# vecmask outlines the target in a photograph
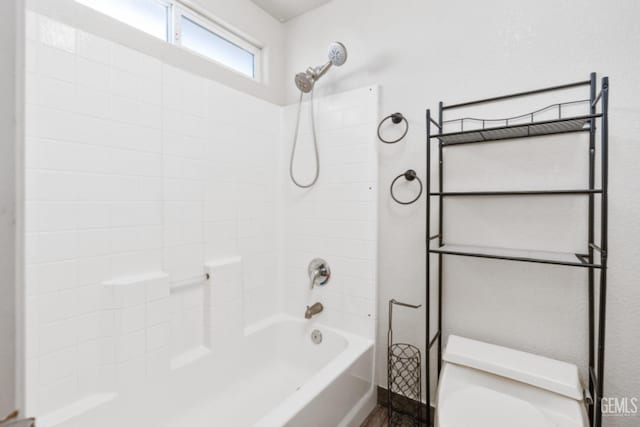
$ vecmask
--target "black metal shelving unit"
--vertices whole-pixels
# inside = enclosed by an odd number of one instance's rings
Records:
[[[599,92],[594,72],[588,80],[507,95],[448,105],[439,102],[437,117],[433,118],[430,110],[426,110],[426,189],[427,193],[426,220],[426,385],[426,402],[430,404],[430,380],[431,376],[430,357],[434,350],[437,355],[436,364],[438,377],[442,362],[442,313],[443,265],[445,256],[459,256],[547,264],[588,269],[588,394],[585,398],[591,427],[602,427],[601,401],[603,394],[605,350],[606,294],[607,287],[608,169],[608,116],[609,82],[608,77],[602,78]],[[582,195],[588,198],[588,244],[583,253],[564,253],[520,250],[447,244],[443,232],[445,199],[451,197],[475,197],[488,196],[511,197],[544,196],[560,197]],[[584,189],[575,189],[515,191],[445,191],[443,178],[444,164],[443,152],[446,148],[469,144],[482,144],[549,135],[570,134],[585,132],[589,134],[588,163],[589,176]],[[573,88],[589,88],[589,99],[555,104],[527,114],[498,120],[463,118],[443,121],[444,112],[462,108]],[[430,314],[431,302],[431,255],[437,256],[437,302],[438,312],[435,334],[431,336]],[[431,190],[431,149],[433,140],[438,140],[438,191]],[[570,105],[582,102],[588,103],[589,114],[570,116],[563,114]],[[596,188],[596,155],[598,120],[600,133],[600,183]],[[437,232],[431,235],[431,198],[437,198]],[[600,197],[600,242],[596,245],[596,197]],[[454,132],[443,132],[444,127],[456,123],[461,127]],[[599,274],[599,298],[596,298],[596,273]],[[536,116],[544,114],[548,117],[544,120],[536,120]],[[557,117],[549,120],[548,115],[557,111]],[[431,126],[437,127],[437,132],[432,134]]]

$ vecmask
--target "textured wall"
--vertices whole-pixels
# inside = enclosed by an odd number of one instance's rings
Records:
[[[384,355],[387,301],[391,297],[413,301],[424,300],[424,203],[402,209],[390,203],[386,187],[397,174],[412,166],[424,177],[424,111],[442,100],[450,103],[585,79],[592,70],[611,77],[610,254],[606,393],[612,396],[640,396],[640,366],[636,361],[640,350],[638,338],[640,321],[637,254],[640,231],[638,224],[638,121],[639,58],[635,53],[640,34],[634,18],[640,13],[637,2],[558,1],[518,2],[495,0],[480,3],[424,1],[336,0],[286,24],[286,78],[323,60],[327,44],[333,40],[343,40],[349,49],[349,61],[338,71],[331,71],[319,85],[318,94],[336,93],[368,84],[381,84],[381,115],[401,110],[410,120],[411,132],[401,144],[380,147],[380,240],[379,357]],[[446,262],[451,285],[445,295],[445,330],[581,363],[587,354],[584,272],[530,265],[452,258]],[[451,208],[447,230],[461,240],[468,223],[482,226],[464,237],[474,239],[490,237],[490,243],[526,247],[532,244],[561,249],[584,243],[584,232],[575,240],[568,238],[570,231],[583,228],[584,216],[573,222],[570,211],[577,206],[558,206],[554,201],[533,199],[518,207],[511,203],[512,210],[500,210],[501,200]],[[448,162],[452,176],[459,177],[459,187],[489,183],[505,186],[526,186],[535,175],[513,180],[514,173],[532,170],[555,146],[547,140],[543,150],[515,151],[519,148],[499,143],[493,152],[466,151],[468,157]],[[406,340],[424,342],[423,314],[398,313],[397,325]],[[543,171],[539,185],[549,186],[557,180],[586,179],[584,175],[568,175],[574,167],[550,156],[552,169]],[[636,426],[637,418],[607,418],[605,426]],[[487,111],[491,117],[529,111],[531,105],[520,105],[501,111]],[[577,166],[587,164],[584,140],[572,139],[579,154]],[[287,85],[288,99],[292,103],[297,96],[294,84]],[[384,385],[384,358],[378,357],[380,381]],[[503,171],[502,181],[495,181],[490,172]],[[520,161],[533,154],[532,164]],[[559,232],[558,238],[542,239]],[[517,223],[526,218],[524,229]]]

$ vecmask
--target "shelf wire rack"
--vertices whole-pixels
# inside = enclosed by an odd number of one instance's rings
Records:
[[[605,352],[608,242],[608,214],[609,78],[603,77],[598,91],[596,73],[592,73],[587,80],[539,89],[448,105],[440,102],[436,117],[432,117],[430,108],[426,112],[426,196],[426,294],[425,320],[426,328],[425,384],[430,384],[431,370],[429,361],[432,353],[436,352],[436,377],[440,373],[442,362],[443,311],[442,298],[444,284],[443,269],[445,256],[462,256],[497,260],[536,263],[587,269],[588,301],[588,386],[584,393],[590,427],[601,427]],[[588,198],[588,226],[585,250],[575,254],[459,245],[453,245],[446,241],[443,224],[445,200],[450,197],[483,197],[506,197],[550,196],[554,197],[581,196]],[[589,139],[587,158],[589,174],[584,189],[513,190],[463,191],[449,192],[444,190],[444,148],[460,145],[508,140],[548,135],[569,134],[588,131]],[[554,104],[526,114],[502,119],[480,119],[467,117],[444,121],[443,113],[456,109],[535,95],[585,87],[589,87],[589,99]],[[436,291],[437,316],[435,332],[431,337],[431,274],[433,268],[437,282]],[[438,141],[436,163],[437,167],[438,186],[436,191],[431,190],[432,139]],[[431,235],[431,217],[432,197],[437,211],[437,231]],[[596,189],[596,150],[599,149],[599,183]],[[431,402],[430,386],[425,388],[425,402]],[[582,103],[588,108],[578,114],[573,114]],[[599,145],[597,141],[596,121],[599,121]],[[432,267],[432,255],[438,258]],[[597,196],[600,202],[598,206],[594,200]],[[438,129],[432,134],[432,126]],[[444,128],[453,128],[452,133]]]

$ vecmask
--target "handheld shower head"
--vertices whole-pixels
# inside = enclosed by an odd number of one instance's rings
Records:
[[[307,70],[306,72],[301,72],[295,75],[295,83],[297,87],[301,92],[308,93],[312,90],[315,82],[315,76]]]
[[[341,66],[347,61],[347,51],[345,46],[339,42],[334,42],[329,45],[328,56],[329,60],[325,65],[314,67],[309,67],[305,72],[301,72],[296,75],[294,80],[297,87],[301,92],[306,93],[310,92],[313,88],[316,81],[320,79],[332,66]]]
[[[317,181],[320,173],[320,164],[317,139],[315,126],[313,102],[313,89],[316,82],[333,66],[341,66],[347,61],[347,51],[345,46],[339,42],[334,42],[329,45],[328,55],[329,61],[323,65],[315,67],[309,67],[306,71],[296,74],[294,80],[297,87],[301,91],[298,105],[297,116],[289,165],[289,174],[292,181],[296,186],[304,189],[312,187]],[[316,166],[314,178],[307,184],[303,184],[296,180],[293,169],[300,122],[300,115],[302,107],[303,98],[303,94],[311,92],[310,99],[310,106],[311,124],[313,139],[313,145],[315,153],[315,160]]]

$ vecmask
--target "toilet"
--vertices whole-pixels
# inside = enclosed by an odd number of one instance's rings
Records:
[[[587,427],[588,422],[583,389],[579,379],[578,369],[575,365],[512,349],[451,335],[448,340],[443,356],[443,365],[436,395],[436,427]]]

